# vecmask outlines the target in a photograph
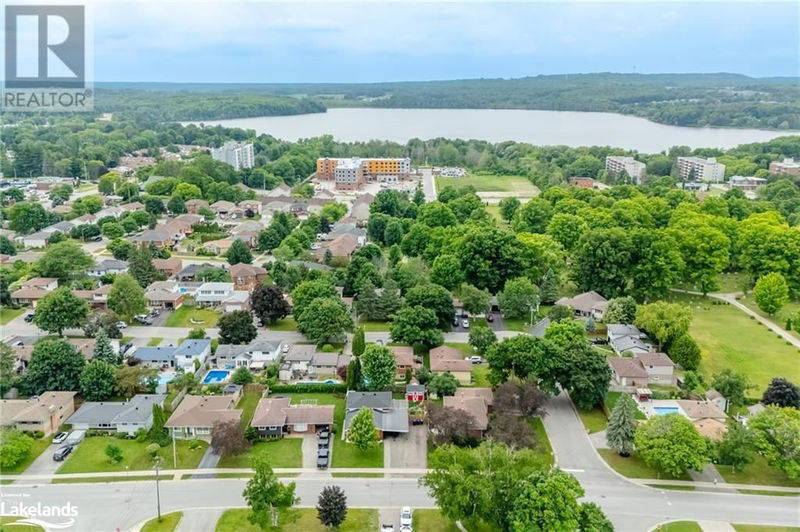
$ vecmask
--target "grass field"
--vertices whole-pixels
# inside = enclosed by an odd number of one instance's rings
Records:
[[[104,436],[96,436],[87,438],[77,446],[57,472],[58,474],[93,472],[118,472],[153,469],[154,460],[145,452],[149,442],[137,442],[133,440],[125,440]],[[208,445],[202,441],[200,446],[193,450],[189,449],[189,441],[176,439],[177,469],[192,469],[197,467]],[[162,458],[162,469],[173,469],[173,450],[171,445],[160,448],[158,455]],[[122,461],[115,463],[111,463],[105,453],[105,449],[110,444],[116,445],[122,450],[123,456]]]
[[[711,305],[714,300],[680,294],[672,299],[690,305],[693,312],[693,319],[690,329],[690,335],[700,344],[702,355],[700,370],[708,380],[724,369],[729,368],[746,375],[755,388],[748,392],[751,397],[760,397],[766,387],[774,376],[783,376],[793,382],[800,382],[800,352],[768,329],[731,305]]]
[[[794,487],[800,487],[800,479],[791,479],[787,477],[785,473],[769,466],[765,459],[759,455],[755,455],[753,462],[740,471],[734,472],[731,466],[721,465],[716,466],[723,478],[730,483],[753,484]]]
[[[459,532],[460,530],[454,522],[441,514],[440,510],[436,509],[419,509],[413,511],[412,518],[412,529],[427,532]],[[467,532],[493,532],[493,528],[483,523],[477,523],[469,521],[463,521],[462,524]]]
[[[331,530],[322,526],[317,517],[317,509],[309,508],[290,510],[279,515],[279,527],[268,529],[273,531],[288,532],[322,532]],[[341,532],[357,532],[377,530],[379,525],[378,511],[373,509],[357,509],[349,508],[344,522],[336,531]],[[232,509],[224,512],[217,523],[215,532],[262,532],[262,528],[254,525],[247,520],[250,509]]]
[[[785,527],[779,526],[757,525],[733,524],[734,529],[738,532],[796,532],[800,531],[800,527]]]
[[[688,474],[685,473],[678,477],[674,477],[665,472],[649,466],[635,453],[628,457],[622,457],[615,452],[609,449],[597,449],[600,456],[615,470],[624,476],[632,478],[666,479],[675,480],[691,480]]]
[[[37,525],[24,525],[4,526],[22,519],[20,516],[2,516],[0,519],[0,532],[46,532],[45,529]]]
[[[293,317],[289,316],[284,319],[273,325],[269,325],[267,328],[270,330],[281,331],[297,331],[297,325]]]
[[[182,306],[170,314],[165,322],[165,326],[170,327],[179,327],[194,328],[199,327],[206,328],[215,327],[221,315],[219,312],[210,309],[204,308]],[[192,323],[191,319],[201,323]]]
[[[360,320],[359,325],[363,328],[365,332],[385,332],[389,331],[392,322],[382,322],[374,321]]]
[[[0,308],[0,325],[4,325],[16,318],[25,312],[26,310],[25,308],[21,308],[17,309],[6,307],[2,307],[4,308]]]
[[[666,523],[659,528],[659,532],[704,532],[697,522],[689,521],[676,521],[674,522]]]
[[[521,176],[512,176],[488,174],[475,174],[471,173],[464,177],[437,177],[436,182],[437,192],[446,186],[452,186],[456,188],[471,186],[478,192],[518,192],[523,196],[535,196],[539,191],[537,187],[533,185],[527,177]]]
[[[302,467],[302,438],[285,438],[277,440],[256,442],[249,450],[239,455],[233,456],[226,456],[221,459],[218,467],[223,468],[247,468],[252,467],[252,459],[256,456],[267,456],[273,468],[298,468]]]
[[[607,419],[605,414],[600,407],[596,407],[590,410],[586,410],[576,407],[576,410],[583,423],[584,427],[588,430],[589,433],[593,433],[601,431],[605,429],[607,425]]]
[[[241,419],[243,426],[248,427],[253,416],[258,403],[261,398],[261,392],[247,392],[242,395],[236,407],[243,411]]]
[[[147,522],[140,530],[140,532],[173,532],[177,527],[179,522],[183,516],[183,512],[174,512],[163,515],[160,523],[157,517]]]
[[[42,452],[50,446],[52,438],[50,437],[45,437],[40,439],[33,439],[33,443],[29,452],[25,459],[12,468],[3,468],[2,473],[11,475],[15,474],[19,474],[25,471],[30,466],[32,462],[42,454]]]
[[[153,337],[148,341],[147,346],[156,347],[160,345],[163,340],[163,338],[159,337]]]
[[[536,450],[545,460],[547,464],[553,465],[553,455],[552,448],[541,418],[532,418],[528,420],[536,437],[536,440],[538,445]]]
[[[800,301],[794,300],[789,302],[780,310],[775,315],[770,316],[760,310],[752,295],[751,293],[739,299],[739,302],[743,304],[758,314],[772,321],[780,327],[785,329],[787,319],[794,319],[800,312]],[[795,330],[789,330],[794,336],[800,338],[800,334]]]

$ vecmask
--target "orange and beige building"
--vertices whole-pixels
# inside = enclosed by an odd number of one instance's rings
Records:
[[[411,175],[411,158],[317,158],[316,177],[321,180],[334,181],[337,188],[347,190],[356,190],[363,184],[369,182],[386,182],[390,183],[409,179]]]

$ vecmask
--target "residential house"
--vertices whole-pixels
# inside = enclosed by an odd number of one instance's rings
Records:
[[[115,275],[127,272],[128,270],[128,263],[127,261],[112,259],[105,259],[94,266],[89,268],[86,273],[91,277],[100,277],[104,275]]]
[[[195,438],[210,439],[212,429],[215,423],[241,420],[242,410],[234,409],[238,398],[234,395],[204,396],[186,395],[170,417],[165,426],[175,439],[190,439]]]
[[[381,439],[388,433],[393,434],[408,433],[409,429],[408,404],[404,399],[394,400],[390,391],[378,392],[360,392],[349,390],[346,395],[345,404],[345,416],[342,434],[342,439],[346,438],[349,427],[353,419],[362,408],[367,408],[373,411],[374,423]]]
[[[258,285],[263,283],[267,276],[267,272],[264,268],[241,263],[231,266],[230,271],[235,290],[243,290],[252,291]]]
[[[152,426],[153,418],[153,405],[162,405],[167,395],[155,394],[137,394],[127,401],[84,402],[80,408],[66,421],[72,425],[73,430],[97,430],[122,433],[133,435],[139,430],[147,430]]]
[[[125,212],[132,212],[144,209],[144,205],[140,202],[133,202],[119,205],[120,209]]]
[[[316,346],[312,345],[296,344],[291,347],[289,351],[284,357],[283,362],[279,371],[279,380],[284,381],[289,381],[300,376],[307,374],[309,370],[309,365],[316,351]]]
[[[419,368],[412,346],[389,346],[388,348],[395,354],[396,376],[396,380],[403,380],[408,370],[414,372]]]
[[[651,351],[651,345],[645,342],[648,338],[646,334],[639,330],[636,326],[627,324],[607,324],[607,339],[609,344],[618,355],[628,352],[635,354],[647,353]]]
[[[95,223],[98,219],[92,214],[87,213],[71,220],[72,223],[76,226],[86,225]]]
[[[213,254],[220,255],[227,253],[227,252],[233,244],[234,240],[230,238],[225,238],[216,240],[208,241],[203,244],[203,248],[208,252]]]
[[[242,233],[259,232],[267,227],[262,222],[258,221],[246,221],[235,225],[230,229],[230,233],[234,235]]]
[[[67,420],[74,411],[74,397],[77,392],[67,391],[47,391],[34,398],[6,400],[0,401],[0,426],[25,431],[41,431],[47,436],[57,431]]]
[[[169,220],[162,224],[156,225],[155,230],[167,233],[175,243],[182,240],[193,233],[193,223],[188,220],[181,220],[176,218]]]
[[[195,372],[195,359],[200,365],[204,365],[211,352],[211,340],[207,339],[199,340],[184,340],[178,347],[170,346],[160,346],[156,347],[148,346],[137,347],[130,357],[140,361],[143,366],[157,368],[170,367],[178,369],[182,369],[186,372],[191,373]]]
[[[48,238],[51,236],[52,232],[39,231],[34,233],[18,238],[26,248],[42,248],[46,247]]]
[[[445,396],[443,400],[443,406],[446,408],[452,408],[463,411],[472,416],[474,421],[469,431],[470,435],[477,438],[482,438],[488,427],[490,402],[487,402],[488,397],[492,396],[491,390],[487,388],[480,389],[480,393],[473,392],[473,389],[463,388],[459,388],[454,396]]]
[[[171,346],[142,346],[136,348],[128,357],[138,360],[142,366],[147,367],[160,369],[166,367],[175,368],[175,360],[174,355],[175,351],[175,347]]]
[[[220,218],[227,218],[233,214],[236,208],[235,204],[231,202],[223,200],[220,200],[210,205],[210,209]]]
[[[602,320],[606,308],[609,301],[595,291],[588,291],[571,298],[563,297],[556,301],[556,305],[569,307],[573,309],[576,318],[586,318],[591,317],[598,321]]]
[[[288,211],[292,202],[291,198],[272,198],[266,197],[262,199],[262,215],[272,215],[277,212]]]
[[[700,434],[712,441],[717,442],[723,439],[728,429],[727,423],[718,419],[708,418],[693,420],[693,424]]]
[[[146,230],[140,234],[128,238],[130,241],[142,245],[153,245],[157,247],[171,247],[175,244],[175,240],[173,240],[173,235],[167,232],[160,230]]]
[[[356,237],[356,239],[358,246],[362,246],[366,243],[367,235],[367,230],[363,228],[357,227],[355,223],[344,223],[340,222],[333,225],[328,233],[323,235],[323,240],[329,241],[335,239],[341,235],[348,234]]]
[[[597,183],[595,179],[588,177],[573,177],[568,180],[570,186],[578,188],[591,189],[595,188]]]
[[[270,439],[279,438],[292,433],[308,433],[312,434],[321,429],[330,429],[334,421],[334,405],[291,405],[291,398],[285,397],[271,399],[263,398],[257,404],[250,426],[255,427],[261,437]]]
[[[113,287],[110,283],[91,290],[73,290],[72,293],[77,297],[86,300],[92,308],[105,308],[107,305],[108,295]]]
[[[238,207],[242,210],[246,217],[248,209],[255,215],[261,214],[262,204],[259,200],[244,200],[238,203]]]
[[[366,223],[370,215],[370,207],[375,198],[375,196],[371,194],[363,194],[358,197],[354,203],[349,214],[349,215],[357,220],[357,223]]]
[[[358,237],[352,234],[345,233],[329,241],[322,243],[319,248],[314,253],[319,262],[323,262],[328,251],[330,251],[330,255],[335,258],[348,258],[359,248]]]
[[[150,308],[163,309],[176,309],[180,307],[183,302],[185,295],[176,281],[155,281],[148,286],[145,292],[145,296],[147,300],[147,304]]]
[[[198,264],[194,263],[186,266],[177,273],[176,276],[178,281],[195,281],[196,274],[200,271],[208,269],[213,269],[224,270],[224,268],[220,268],[218,265],[214,265],[210,263],[206,263]]]
[[[28,250],[17,254],[18,255],[10,256],[6,255],[3,261],[0,262],[0,264],[14,264],[17,262],[22,262],[27,264],[31,264],[36,262],[42,257],[43,253],[36,251],[32,251]]]
[[[171,277],[177,274],[183,267],[181,258],[175,257],[171,257],[166,259],[153,259],[153,265],[160,273]]]
[[[291,188],[287,185],[282,183],[270,190],[264,196],[268,198],[287,197],[291,197]]]
[[[336,376],[339,368],[346,367],[350,361],[350,355],[331,353],[325,353],[319,352],[314,354],[308,365],[308,371],[309,375],[324,376]]]
[[[28,305],[35,307],[39,301],[58,287],[58,279],[52,278],[46,278],[36,277],[23,282],[20,288],[14,291],[11,295],[11,300],[14,305]]]
[[[230,282],[206,282],[199,286],[195,293],[195,299],[199,305],[219,307],[225,312],[229,312],[237,310],[243,310],[248,307],[249,299],[249,292],[234,289],[234,283]]]
[[[646,387],[650,384],[671,385],[676,385],[676,378],[673,372],[675,365],[668,356],[662,353],[651,353],[647,352],[628,357],[608,357],[607,361],[612,371],[612,384],[625,387]]]
[[[201,199],[193,199],[185,201],[185,205],[188,213],[193,214],[199,214],[200,209],[208,209],[210,204],[206,201]]]
[[[174,218],[175,221],[179,221],[183,223],[187,223],[191,226],[203,223],[205,219],[202,215],[189,213],[185,213],[179,215]]]
[[[723,412],[727,412],[729,404],[727,399],[717,390],[712,388],[707,391],[705,395],[707,401],[711,402],[713,404]]]
[[[283,342],[279,340],[274,341],[261,339],[256,339],[246,345],[220,344],[215,352],[216,366],[221,367],[236,368],[243,367],[247,367],[255,371],[261,371],[268,365],[278,361],[281,358]]]
[[[460,351],[450,346],[441,346],[430,350],[430,371],[434,374],[450,372],[461,385],[469,385],[471,381],[472,363],[464,358]]]

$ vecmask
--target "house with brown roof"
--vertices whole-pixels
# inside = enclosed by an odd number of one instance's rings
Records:
[[[144,205],[140,202],[130,202],[132,203],[122,204],[118,207],[124,211],[130,212],[144,209]]]
[[[331,251],[331,256],[335,258],[348,258],[358,249],[359,245],[357,236],[349,233],[345,233],[340,235],[332,240],[321,243],[319,248],[314,252],[319,262],[323,262],[327,251]]]
[[[155,281],[148,286],[145,293],[147,301],[147,305],[152,308],[163,309],[176,309],[180,307],[184,298],[184,294],[180,289],[178,282],[174,281]]]
[[[291,399],[287,397],[269,399],[263,398],[259,400],[250,425],[258,430],[260,437],[269,439],[280,438],[293,433],[314,433],[318,430],[331,428],[334,421],[334,405],[291,404]]]
[[[704,418],[693,421],[693,424],[700,434],[712,441],[716,442],[722,440],[728,429],[727,424],[723,421],[712,418]]]
[[[193,214],[199,214],[199,210],[205,208],[209,208],[209,204],[206,200],[199,199],[186,200],[185,205],[188,213]]]
[[[468,386],[471,382],[472,363],[464,358],[460,351],[450,346],[441,346],[430,350],[430,370],[433,374],[449,372],[453,375],[460,384]]]
[[[236,209],[236,205],[230,201],[220,200],[210,205],[210,209],[220,218],[226,218],[233,214]]]
[[[28,305],[35,307],[39,300],[40,300],[53,291],[58,288],[58,280],[54,278],[46,278],[36,277],[23,282],[20,288],[11,294],[12,303],[18,305]]]
[[[416,360],[412,346],[388,346],[388,349],[392,351],[395,355],[396,373],[396,380],[404,380],[407,370],[414,372],[420,367]]]
[[[43,393],[34,399],[24,399],[4,400],[0,401],[0,426],[7,428],[12,428],[22,431],[41,431],[47,436],[58,430],[74,412],[74,397],[77,392],[67,391],[49,391]]]
[[[170,417],[165,426],[169,429],[172,436],[178,439],[189,439],[193,438],[210,439],[212,430],[215,423],[225,422],[233,420],[239,421],[243,411],[235,408],[237,397],[232,395],[212,396],[206,396],[186,395]]]
[[[235,240],[228,238],[205,242],[202,247],[208,252],[213,253],[218,255],[226,253],[230,248]]]
[[[267,272],[264,268],[243,263],[239,263],[230,267],[229,271],[236,290],[252,290],[258,285],[262,283],[267,276]]]
[[[642,353],[631,357],[608,357],[607,361],[612,371],[612,384],[629,387],[645,387],[649,384],[658,384],[671,386],[676,384],[676,377],[673,373],[675,365],[665,353]]]
[[[183,267],[181,258],[175,257],[171,257],[166,259],[153,259],[153,265],[159,272],[170,277],[178,273]]]
[[[596,320],[602,320],[604,312],[608,305],[608,301],[601,295],[594,291],[590,291],[582,293],[570,298],[563,297],[556,301],[555,305],[569,307],[573,309],[576,318],[586,318],[591,317]]]
[[[137,244],[154,245],[157,247],[172,247],[175,243],[175,242],[171,233],[160,230],[145,230],[141,234],[130,237],[129,240]]]
[[[113,287],[110,283],[91,290],[73,290],[72,293],[77,297],[86,300],[92,308],[105,308],[107,305],[108,295]]]
[[[463,393],[462,390],[468,390],[465,388],[459,388],[454,396],[445,396],[443,400],[443,406],[446,408],[452,408],[464,411],[469,414],[474,418],[474,422],[470,430],[471,435],[477,438],[482,438],[488,427],[489,415],[489,407],[483,394],[477,394]],[[488,393],[491,394],[491,389]]]
[[[261,214],[262,203],[257,200],[244,200],[238,203],[238,207],[245,213],[249,210],[256,214]]]

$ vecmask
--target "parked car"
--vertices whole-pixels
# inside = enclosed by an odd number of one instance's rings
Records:
[[[327,449],[329,445],[329,439],[327,438],[320,438],[318,442],[318,448],[321,449]]]
[[[481,357],[476,355],[475,355],[468,357],[468,360],[474,364],[481,364],[483,361]]]
[[[416,417],[412,417],[411,419],[412,425],[422,425],[424,424],[424,420],[421,418]]]
[[[101,235],[96,235],[95,237],[91,238],[91,241],[96,242],[101,242],[103,238]]]
[[[56,450],[53,455],[53,460],[58,462],[62,461],[73,451],[73,446],[67,445]]]
[[[592,344],[599,345],[603,345],[608,343],[608,342],[607,338],[599,337],[595,338],[594,337],[591,341]]]
[[[326,429],[322,429],[318,434],[320,438],[329,438],[330,436],[330,431]]]
[[[459,317],[457,316],[455,316],[453,322],[453,326],[458,327],[459,323]]]
[[[407,527],[409,531],[412,524],[412,515],[410,507],[402,507],[400,514],[400,522],[401,530]]]
[[[487,322],[491,323],[494,322],[494,317],[493,313],[487,313],[486,318]]]
[[[290,345],[288,344],[284,344],[282,348],[282,352],[284,353],[288,353],[290,349]]]
[[[25,316],[24,321],[28,323],[32,322],[35,318],[35,313],[30,313]]]
[[[395,532],[395,528],[393,524],[382,524],[380,530],[380,532]]]
[[[126,322],[122,321],[119,321],[115,324],[118,329],[124,329],[128,327],[128,325]]]
[[[120,347],[120,354],[124,354],[133,347],[133,344],[130,342],[123,344]]]
[[[152,317],[156,317],[160,315],[160,311],[157,309],[155,308],[151,310],[149,314]]]
[[[52,443],[55,444],[60,444],[64,442],[67,438],[69,434],[67,433],[69,432],[62,432],[60,433],[59,433],[53,438]]]
[[[152,318],[146,315],[136,315],[135,317],[134,315],[134,320],[143,325],[151,325],[153,322]]]
[[[327,449],[321,449],[318,451],[317,466],[318,468],[323,469],[328,468],[329,454]]]
[[[462,327],[466,329],[470,328],[469,327],[469,320],[467,319],[463,319],[462,322]]]

